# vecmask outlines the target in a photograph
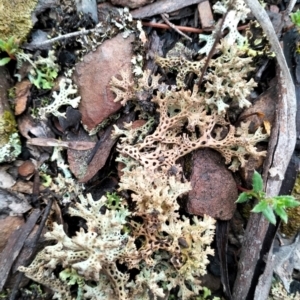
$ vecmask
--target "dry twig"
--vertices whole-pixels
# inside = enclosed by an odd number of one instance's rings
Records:
[[[182,36],[190,41],[191,41],[193,40],[181,31],[172,23],[169,20],[166,16],[165,14],[161,14],[162,19],[166,22],[165,23],[179,34],[182,35]]]

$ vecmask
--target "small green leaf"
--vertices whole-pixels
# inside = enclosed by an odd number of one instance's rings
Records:
[[[296,200],[293,196],[285,195],[281,196],[276,196],[272,198],[275,199],[277,203],[277,205],[282,206],[288,207],[288,208],[292,207],[296,207],[300,205],[300,202]]]
[[[285,210],[285,209],[280,206],[277,206],[274,210],[276,214],[280,217],[283,222],[287,223],[288,219],[288,216]]]
[[[270,208],[272,207],[268,205],[266,209],[262,211],[262,213],[271,224],[276,225],[276,217],[272,208]]]
[[[0,66],[3,66],[7,64],[11,59],[10,57],[6,57],[2,59],[0,59]]]
[[[16,39],[12,36],[8,39],[7,44],[9,45],[13,45],[15,40]]]
[[[237,203],[243,203],[247,201],[253,197],[246,192],[242,192],[239,196],[236,202]]]
[[[261,176],[258,172],[254,170],[254,173],[252,179],[253,191],[258,192],[264,191],[263,190],[263,181]]]
[[[263,200],[261,201],[257,204],[254,207],[251,211],[257,213],[259,213],[267,209],[268,205],[269,206],[267,201]]]
[[[300,26],[300,13],[299,8],[295,13],[291,13],[290,16],[292,21],[295,25]]]
[[[0,39],[0,49],[3,51],[5,51],[5,42],[4,41]]]

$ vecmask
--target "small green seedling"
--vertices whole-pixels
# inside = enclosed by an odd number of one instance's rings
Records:
[[[1,59],[0,60],[0,66],[2,66],[6,64],[12,59],[16,59],[15,55],[16,53],[19,49],[19,45],[15,38],[14,37],[10,37],[7,41],[0,39],[0,52],[5,52],[7,53],[9,57],[5,57]]]
[[[276,215],[280,217],[283,222],[287,223],[288,217],[286,210],[288,208],[296,207],[300,205],[300,202],[296,200],[293,196],[287,195],[270,197],[266,197],[266,195],[263,189],[263,181],[261,175],[257,172],[255,170],[252,179],[252,186],[253,186],[252,190],[247,191],[240,194],[236,202],[237,203],[243,203],[253,198],[257,198],[258,202],[251,211],[257,213],[262,213],[266,218],[269,222],[275,225],[276,223]]]

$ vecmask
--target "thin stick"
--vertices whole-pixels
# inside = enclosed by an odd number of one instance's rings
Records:
[[[97,27],[92,29],[87,30],[85,29],[78,31],[59,36],[45,41],[38,43],[34,43],[25,45],[22,47],[30,50],[34,50],[37,49],[51,45],[56,42],[63,40],[65,40],[82,35],[87,35],[87,34],[99,31],[99,32],[103,29],[101,28]]]
[[[284,13],[286,14],[284,15],[289,15],[292,11],[297,1],[298,0],[290,0],[290,1],[287,8],[286,9]]]
[[[229,7],[226,13],[223,17],[221,21],[218,29],[216,29],[214,36],[215,39],[211,49],[208,55],[203,68],[202,69],[201,75],[199,79],[198,86],[200,87],[202,83],[204,76],[205,73],[208,67],[209,62],[211,59],[214,53],[216,47],[222,36],[222,28],[225,20],[230,10],[230,8]]]
[[[215,28],[207,29],[200,29],[191,27],[183,26],[178,26],[174,25],[176,28],[183,32],[200,33],[206,32],[210,32]],[[145,26],[156,28],[165,29],[169,29],[169,26],[166,24],[150,22],[142,22],[142,25]],[[245,25],[239,26],[237,29],[240,31],[247,29],[250,26],[247,24]]]
[[[166,16],[165,14],[161,14],[162,19],[166,22],[165,23],[179,34],[182,35],[182,36],[190,41],[191,41],[193,40],[181,31],[172,23],[169,20]]]

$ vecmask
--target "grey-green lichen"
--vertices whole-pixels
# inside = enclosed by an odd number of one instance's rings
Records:
[[[31,82],[39,89],[51,89],[54,85],[54,81],[58,75],[59,70],[59,66],[56,61],[55,51],[51,50],[48,53],[47,57],[38,56],[33,59],[32,55],[25,52],[21,50],[16,52],[17,66],[17,70],[21,67],[24,61],[29,63],[32,67],[29,72],[28,77]],[[20,77],[20,75],[16,73],[15,77]]]
[[[268,299],[269,300],[299,300],[300,298],[300,293],[288,293],[281,282],[274,282],[272,285]]]
[[[65,117],[65,112],[63,113],[59,112],[59,108],[64,105],[70,105],[74,108],[78,107],[81,98],[80,96],[74,97],[75,96],[77,92],[77,88],[72,84],[72,80],[67,78],[63,78],[62,80],[61,78],[59,85],[60,89],[59,92],[53,92],[53,96],[54,100],[51,104],[45,107],[40,108],[39,112],[40,116],[42,119],[46,119],[46,115],[52,114],[58,117]]]
[[[191,53],[179,44],[185,55],[179,59],[174,59],[177,50],[172,51],[166,59],[159,58],[155,60],[163,67],[170,66],[177,70],[177,86],[169,86],[161,82],[161,76],[151,74],[150,70],[145,70],[140,78],[132,79],[128,70],[122,70],[119,76],[111,78],[111,89],[116,95],[115,101],[124,105],[129,101],[133,101],[138,116],[148,122],[139,131],[130,124],[125,124],[124,129],[115,128],[114,136],[121,136],[117,148],[119,155],[118,160],[124,164],[119,184],[118,193],[127,192],[131,198],[130,205],[117,194],[102,197],[96,201],[89,195],[78,195],[79,201],[69,209],[69,214],[86,220],[86,229],[80,228],[76,235],[71,237],[65,232],[62,225],[54,224],[53,231],[46,234],[46,239],[52,240],[53,244],[45,247],[28,267],[19,268],[28,277],[51,288],[55,293],[54,297],[58,299],[72,299],[76,297],[61,277],[57,276],[58,270],[67,270],[64,277],[71,278],[79,285],[77,296],[83,299],[154,300],[172,297],[182,300],[192,299],[202,291],[201,278],[207,272],[208,256],[215,254],[210,245],[215,235],[215,220],[208,216],[187,218],[179,213],[180,207],[177,199],[191,190],[191,184],[184,177],[182,167],[178,162],[179,158],[197,149],[207,147],[220,152],[234,172],[240,165],[244,166],[249,156],[264,156],[267,152],[256,150],[256,143],[267,140],[268,134],[263,132],[263,128],[259,128],[253,133],[248,132],[249,122],[243,123],[238,127],[229,124],[226,115],[227,110],[234,105],[242,108],[251,105],[246,98],[255,85],[254,80],[247,80],[247,75],[252,69],[250,65],[251,60],[235,46],[238,39],[228,38],[234,45],[223,39],[218,46],[219,56],[211,61],[205,78],[204,91],[195,84],[192,90],[187,90],[184,81],[186,74],[193,72],[199,78],[204,61],[193,62]],[[146,98],[156,108],[158,117],[157,124],[149,116],[145,117],[141,104]],[[245,6],[241,5],[232,16],[241,21],[239,11]]]
[[[17,125],[14,116],[10,110],[4,110],[3,114],[0,117],[0,163],[3,162],[7,162],[15,160],[18,155],[20,154],[21,150],[21,145],[18,133],[17,132]]]
[[[253,79],[247,80],[247,76],[255,69],[251,66],[252,58],[250,57],[245,57],[245,52],[238,48],[236,44],[230,45],[224,38],[217,47],[221,54],[217,58],[213,58],[209,61],[207,73],[204,78],[206,82],[205,85],[205,94],[203,94],[206,104],[217,108],[217,114],[224,114],[229,107],[233,105],[237,105],[241,108],[248,107],[252,104],[247,99],[254,87],[258,86]],[[167,58],[156,57],[156,63],[166,70],[175,70],[179,72],[176,78],[176,83],[179,88],[185,87],[184,79],[185,80],[187,74],[192,73],[200,77],[201,71],[204,65],[206,58],[199,61],[190,61],[185,58],[185,56],[175,57],[165,57]]]
[[[236,44],[241,47],[247,39],[239,33],[237,28],[240,21],[244,22],[247,16],[250,12],[250,10],[247,6],[243,0],[238,0],[234,1],[228,0],[223,0],[215,3],[213,7],[215,13],[226,15],[221,29],[222,34],[225,29],[229,30],[225,36],[224,40],[229,46]],[[203,41],[207,41],[204,47],[200,49],[199,53],[204,53],[208,55],[213,45],[216,33],[215,32],[220,29],[216,28],[211,35],[200,34],[199,38],[200,42]]]
[[[209,247],[214,235],[215,221],[206,215],[203,220],[194,216],[192,224],[188,218],[180,219],[178,213],[163,215],[147,202],[150,196],[145,198],[145,190],[137,190],[135,200],[140,206],[147,205],[150,213],[138,210],[134,213],[130,212],[123,199],[119,204],[117,209],[109,209],[107,203],[107,198],[103,197],[96,202],[89,194],[85,197],[79,195],[79,200],[74,207],[69,209],[70,214],[85,219],[87,223],[87,232],[81,228],[71,239],[65,232],[62,225],[54,224],[53,231],[45,235],[46,239],[55,241],[54,245],[46,246],[37,256],[28,268],[20,266],[19,270],[35,281],[46,285],[54,291],[56,299],[73,299],[70,289],[61,279],[54,275],[54,270],[59,266],[65,269],[74,270],[80,277],[83,292],[82,299],[119,299],[123,300],[136,299],[153,299],[165,296],[172,288],[179,287],[178,299],[188,299],[193,295],[197,295],[201,289],[199,277],[205,274],[208,261],[207,255],[214,255],[213,250]],[[172,206],[177,196],[189,188],[189,184],[184,188],[172,182],[147,181],[155,202],[160,203],[159,194],[163,193],[165,201],[169,211],[175,210]],[[128,271],[133,268],[138,269],[139,273],[134,279],[130,278]],[[146,174],[138,174],[136,181],[140,182]],[[117,264],[124,266],[122,271],[118,269]],[[140,217],[142,221],[136,222],[136,216]],[[168,194],[173,196],[168,201]],[[169,191],[163,191],[168,186]]]

